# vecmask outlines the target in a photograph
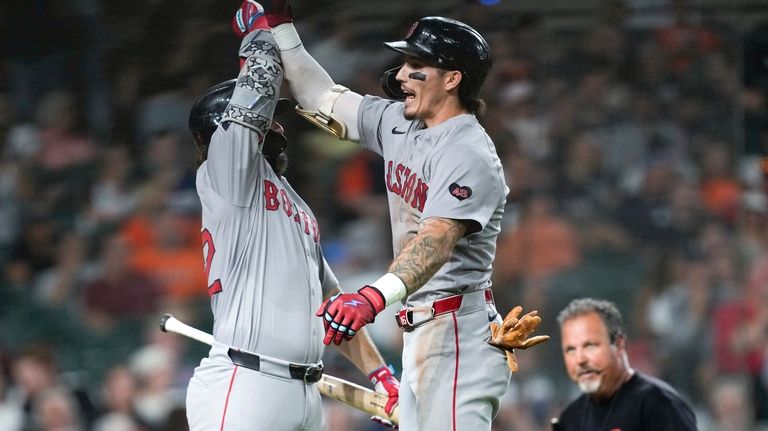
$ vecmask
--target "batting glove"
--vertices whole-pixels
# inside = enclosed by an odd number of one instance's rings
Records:
[[[398,425],[397,425],[391,421],[386,419],[379,416],[372,416],[370,420],[381,425],[385,427],[396,429],[399,429]]]
[[[238,9],[232,19],[232,28],[234,32],[238,37],[242,38],[252,31],[258,29],[269,29],[270,27],[266,18],[262,5],[253,0],[245,0]]]
[[[291,6],[289,0],[265,0],[265,12],[268,23],[271,27],[275,27],[281,24],[293,22],[293,16]]]
[[[376,315],[385,308],[385,300],[383,294],[373,286],[365,286],[356,293],[343,293],[335,295],[324,301],[316,312],[316,316],[323,318],[326,332],[323,342],[328,345],[332,342],[338,346],[344,339],[349,340],[365,325],[374,321]]]
[[[375,370],[367,376],[375,388],[376,392],[387,395],[388,399],[387,403],[385,407],[385,412],[389,415],[391,415],[394,408],[398,403],[399,399],[399,381],[394,377],[392,368],[385,365]]]

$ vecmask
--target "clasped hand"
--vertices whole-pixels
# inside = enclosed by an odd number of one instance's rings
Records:
[[[385,305],[384,297],[379,290],[371,286],[365,286],[355,293],[339,293],[325,300],[316,313],[317,317],[322,317],[326,332],[323,342],[328,345],[332,342],[338,346],[344,339],[348,341],[365,325],[371,323],[375,320],[375,316],[383,310]]]

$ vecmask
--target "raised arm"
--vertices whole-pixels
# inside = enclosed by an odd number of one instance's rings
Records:
[[[273,115],[278,101],[283,75],[279,51],[267,26],[265,19],[261,16],[261,20],[254,20],[249,32],[243,36],[238,54],[241,61],[241,67],[237,79],[222,83],[212,88],[208,97],[215,96],[212,100],[219,104],[226,104],[220,115],[220,121],[215,121],[205,149],[207,162],[204,168],[212,189],[227,202],[240,206],[248,206],[253,199],[256,183],[261,174],[257,155],[263,151],[264,139],[271,127]],[[216,116],[211,114],[210,110],[203,109],[200,113],[192,112],[198,120],[212,121]],[[195,106],[208,106],[204,103]]]
[[[285,80],[289,85],[293,96],[299,103],[304,112],[299,112],[318,126],[344,139],[359,141],[357,125],[358,108],[362,99],[362,96],[334,83],[328,74],[305,49],[294,26],[289,0],[266,0],[264,4],[266,16],[276,42],[280,49],[285,72]]]

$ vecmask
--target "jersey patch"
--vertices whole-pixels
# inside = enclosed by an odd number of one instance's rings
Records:
[[[448,188],[451,195],[461,201],[471,197],[472,193],[472,189],[468,186],[461,186],[456,183],[451,183]]]

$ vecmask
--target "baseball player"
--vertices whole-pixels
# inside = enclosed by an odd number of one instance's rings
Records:
[[[398,323],[404,330],[403,370],[400,392],[400,427],[404,430],[489,430],[511,376],[503,350],[486,343],[491,337],[489,322],[502,322],[494,307],[490,277],[507,189],[494,144],[475,118],[484,108],[478,94],[491,65],[490,47],[478,32],[462,22],[440,17],[419,18],[403,40],[385,44],[405,56],[402,66],[385,72],[382,86],[391,99],[359,95],[335,83],[306,51],[294,27],[289,2],[278,0],[268,2],[267,17],[281,51],[286,79],[306,118],[339,138],[353,140],[384,158],[393,240],[394,259],[385,275],[354,292],[335,295],[324,302],[316,314],[325,322],[325,344],[352,340],[364,325],[373,322],[377,314],[390,304],[401,303],[405,306],[398,312]]]
[[[318,225],[312,212],[282,175],[288,162],[284,151],[287,144],[282,127],[271,119],[276,108],[283,72],[279,53],[258,3],[246,2],[235,23],[236,32],[244,38],[240,47],[241,69],[238,78],[211,87],[193,106],[190,115],[190,127],[199,151],[196,185],[202,205],[202,231],[204,264],[214,320],[213,333],[216,340],[207,357],[201,361],[189,383],[186,402],[190,430],[322,430],[324,426],[320,395],[315,385],[322,375],[323,325],[313,314],[324,298],[339,293],[338,282],[320,253]],[[397,401],[399,384],[368,337],[364,335],[356,342],[339,350],[374,382],[378,390],[389,394],[388,412]]]

